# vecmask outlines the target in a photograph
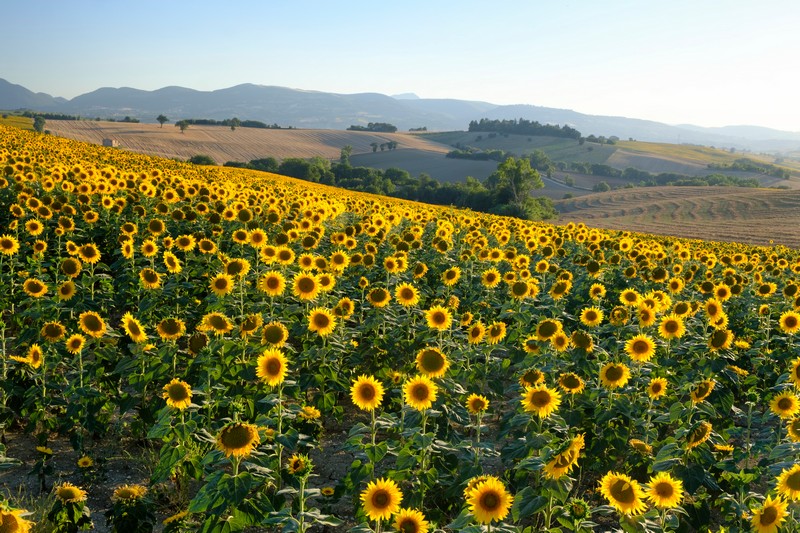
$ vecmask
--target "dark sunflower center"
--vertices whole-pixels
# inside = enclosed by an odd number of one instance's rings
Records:
[[[418,529],[415,521],[411,519],[402,519],[398,524],[398,530],[403,533],[417,533]]]
[[[551,398],[550,394],[544,390],[534,392],[531,396],[531,403],[538,407],[544,407],[550,404]]]
[[[242,426],[234,426],[225,429],[221,436],[221,440],[224,445],[229,448],[234,448],[236,449],[245,447],[251,444],[252,440],[252,436],[249,428]]]
[[[787,476],[786,481],[786,486],[790,489],[794,491],[800,491],[800,471],[797,471]]]
[[[172,319],[166,319],[162,324],[162,329],[166,334],[171,335],[177,335],[180,331],[180,325],[176,320]]]
[[[372,298],[374,302],[379,303],[384,301],[387,299],[388,295],[387,291],[383,289],[375,289],[372,294],[373,298]]]
[[[412,289],[408,288],[403,288],[400,293],[401,299],[406,300],[412,300],[414,296],[414,293]]]
[[[138,325],[135,321],[129,321],[127,325],[129,330],[132,335],[137,336],[141,334],[141,330]]]
[[[272,358],[267,361],[265,366],[268,374],[272,376],[279,375],[282,368],[281,361],[276,358]]]
[[[264,331],[263,335],[265,340],[271,344],[275,344],[283,340],[283,332],[279,327],[275,326],[268,326]]]
[[[491,511],[497,508],[500,503],[499,495],[495,492],[491,491],[484,494],[481,498],[480,502],[482,508],[488,510],[486,511]]]
[[[798,325],[798,319],[793,316],[789,316],[785,318],[784,323],[785,327],[790,328],[796,328]]]
[[[589,322],[593,322],[597,320],[598,316],[596,312],[594,311],[588,311],[585,316],[587,321]]]
[[[377,490],[373,495],[372,499],[372,503],[375,508],[380,510],[386,508],[390,504],[391,498],[389,494],[384,490]]]
[[[612,382],[615,382],[619,380],[623,377],[623,371],[621,367],[616,365],[613,365],[608,368],[606,372],[606,379]]]
[[[220,330],[227,329],[227,324],[224,318],[218,315],[211,316],[210,323],[211,327],[216,330]]]
[[[214,281],[214,285],[216,289],[220,290],[224,290],[227,289],[228,285],[228,280],[225,278],[219,278]]]
[[[664,323],[664,329],[669,333],[676,333],[679,329],[679,324],[675,321],[671,320]]]
[[[630,504],[634,502],[636,498],[635,492],[630,484],[624,480],[621,479],[614,481],[610,489],[611,496],[617,501],[626,504]]]
[[[312,278],[304,277],[299,280],[298,284],[298,288],[301,293],[306,294],[313,292],[316,286],[315,282]]]
[[[144,271],[143,272],[143,276],[144,280],[148,283],[156,283],[158,280],[158,274],[154,271],[149,269]]]
[[[759,521],[762,526],[768,526],[774,524],[778,517],[778,513],[777,509],[773,506],[769,506],[763,510]]]
[[[364,383],[358,388],[358,393],[362,400],[369,401],[373,400],[376,396],[376,391],[373,385],[368,383]]]
[[[788,410],[792,408],[793,404],[793,402],[788,398],[783,398],[779,400],[778,405],[779,409],[784,410]]]
[[[439,371],[444,367],[445,359],[442,354],[435,350],[425,350],[422,354],[420,361],[423,369],[428,372],[435,372]]]
[[[643,354],[647,353],[649,349],[649,345],[646,341],[642,340],[636,340],[633,345],[633,349],[634,353],[639,354]]]
[[[446,321],[446,316],[442,311],[437,311],[432,314],[432,322],[437,325],[443,325]]]
[[[90,316],[85,317],[84,322],[85,327],[90,331],[95,332],[99,331],[103,329],[103,325],[99,318],[92,315],[88,315]]]
[[[322,329],[327,328],[330,324],[330,320],[328,316],[322,313],[318,313],[314,315],[313,321],[316,327]]]
[[[181,401],[185,400],[189,398],[188,390],[183,384],[178,383],[168,386],[168,394],[171,400],[176,401]]]
[[[580,387],[580,381],[578,377],[571,374],[566,376],[562,379],[562,383],[565,388],[572,389]]]
[[[659,496],[663,498],[671,498],[674,494],[674,488],[671,483],[662,482],[655,485],[654,489]]]
[[[473,411],[480,411],[486,408],[485,402],[482,399],[478,398],[477,399],[473,399],[472,402],[471,407]]]
[[[557,332],[557,327],[555,323],[550,321],[546,321],[539,325],[538,332],[539,336],[543,338],[548,338]]]
[[[50,338],[54,338],[58,337],[63,334],[63,328],[58,324],[49,324],[45,326],[45,336]]]
[[[656,383],[651,385],[651,390],[653,393],[657,393],[661,392],[662,388],[662,386],[660,383]]]
[[[413,398],[418,401],[424,401],[428,399],[430,392],[428,387],[425,383],[421,383],[414,386],[411,391]]]

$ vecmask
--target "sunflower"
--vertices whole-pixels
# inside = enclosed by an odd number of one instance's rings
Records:
[[[585,309],[581,312],[580,319],[581,323],[588,327],[595,327],[601,324],[604,314],[602,310],[596,307],[590,307]]]
[[[306,455],[294,453],[288,460],[287,469],[290,474],[295,475],[302,475],[310,471],[311,463],[309,457]]]
[[[106,332],[106,325],[103,319],[96,312],[88,311],[87,312],[81,313],[79,317],[79,327],[86,334],[95,338],[101,338]]]
[[[163,254],[163,258],[164,264],[166,268],[170,273],[175,274],[179,274],[182,270],[182,264],[176,255],[166,250]]]
[[[636,362],[646,362],[650,360],[655,353],[656,348],[654,340],[649,336],[645,334],[640,334],[626,341],[625,348],[626,353]]]
[[[76,355],[80,353],[85,345],[86,339],[83,335],[77,334],[72,334],[65,342],[67,351],[71,353]]]
[[[438,305],[436,305],[425,311],[425,317],[429,328],[444,331],[450,329],[452,322],[452,316],[449,310],[445,307]]]
[[[252,452],[260,443],[260,439],[257,426],[251,424],[239,422],[232,422],[223,427],[217,436],[216,441],[217,447],[228,457],[240,458],[249,456]]]
[[[260,291],[264,292],[267,296],[274,297],[282,295],[285,289],[286,283],[284,276],[280,272],[274,271],[269,271],[260,276],[257,287]]]
[[[142,499],[147,493],[147,488],[141,485],[136,484],[132,485],[125,484],[116,488],[113,493],[111,498],[112,502],[126,504],[131,504]]]
[[[209,284],[210,288],[213,293],[218,296],[223,296],[231,292],[234,287],[234,278],[227,274],[221,273],[211,278]]]
[[[599,283],[595,283],[590,286],[589,293],[590,298],[594,300],[599,300],[605,297],[606,293],[606,289],[604,285]]]
[[[367,299],[371,305],[377,308],[382,308],[387,306],[391,299],[391,295],[389,291],[383,288],[378,287],[370,290],[367,295]]]
[[[683,497],[683,486],[681,481],[672,477],[668,472],[658,472],[655,476],[651,477],[648,484],[649,488],[646,492],[647,498],[657,507],[661,509],[678,507]]]
[[[786,419],[794,418],[800,411],[800,400],[791,392],[787,391],[775,396],[770,403],[770,409],[781,418]]]
[[[360,495],[361,500],[366,514],[370,520],[388,520],[391,516],[399,511],[403,495],[396,483],[392,479],[380,478],[369,483],[366,488]]]
[[[78,467],[84,469],[92,467],[94,464],[93,460],[89,457],[87,456],[83,456],[78,459],[76,463]]]
[[[59,341],[66,335],[66,329],[59,321],[52,321],[44,324],[40,331],[41,337],[46,341],[52,343]]]
[[[165,399],[168,406],[181,410],[191,406],[192,390],[189,384],[179,379],[175,378],[166,385],[163,388],[162,398]]]
[[[417,353],[416,360],[416,365],[419,372],[424,375],[430,378],[438,378],[443,376],[446,372],[450,364],[447,357],[438,349],[434,347],[427,347],[422,349]]]
[[[649,456],[652,455],[653,450],[652,446],[643,441],[639,439],[633,438],[629,440],[629,445],[641,454]]]
[[[519,384],[523,387],[533,387],[540,384],[544,382],[545,378],[544,373],[537,369],[528,369],[519,379]]]
[[[414,286],[408,283],[402,283],[395,287],[395,297],[402,307],[411,307],[417,305],[420,299],[419,292]]]
[[[308,272],[301,272],[294,277],[293,284],[293,294],[301,300],[314,300],[319,293],[320,285],[317,276]]]
[[[675,314],[671,314],[663,317],[659,325],[659,335],[666,340],[681,338],[684,334],[686,330],[683,320],[681,317]]]
[[[203,316],[201,322],[197,327],[197,331],[208,332],[212,331],[217,335],[223,335],[233,330],[234,326],[233,322],[226,316],[222,313],[218,312],[212,312]]]
[[[791,501],[800,499],[800,464],[795,464],[789,468],[783,469],[781,473],[777,478],[776,483],[776,489],[780,495]]]
[[[441,278],[444,285],[449,287],[455,285],[461,277],[461,270],[458,266],[453,266],[443,272]]]
[[[702,381],[695,386],[690,393],[691,399],[694,404],[699,403],[703,401],[710,395],[713,390],[715,386],[715,381],[708,379]]]
[[[59,301],[67,301],[74,297],[77,291],[77,288],[74,282],[68,280],[62,283],[57,289],[57,293]]]
[[[156,271],[150,268],[145,268],[140,271],[139,276],[141,282],[144,287],[148,289],[158,289],[161,285],[161,275]]]
[[[487,343],[491,345],[497,344],[506,336],[507,328],[505,323],[501,321],[493,322],[486,330]]]
[[[647,393],[650,398],[654,400],[659,398],[665,395],[666,393],[668,383],[665,378],[652,378],[648,384]]]
[[[467,339],[470,344],[479,344],[485,336],[486,331],[485,327],[481,321],[477,321],[468,328],[467,333]]]
[[[355,302],[351,299],[347,297],[344,297],[339,300],[333,311],[335,315],[343,320],[348,320],[353,313],[355,306]]]
[[[632,289],[626,289],[621,292],[619,297],[619,301],[622,305],[630,307],[637,307],[641,298],[638,292]]]
[[[495,268],[491,268],[483,272],[481,278],[481,284],[485,287],[489,288],[493,288],[497,286],[501,281],[502,277],[499,271]]]
[[[281,322],[270,322],[263,327],[262,334],[262,344],[269,344],[274,348],[279,348],[283,347],[288,339],[288,330]]]
[[[407,381],[404,387],[405,402],[413,408],[420,411],[430,408],[437,397],[438,388],[427,376],[417,376]]]
[[[101,254],[96,246],[92,243],[88,243],[78,248],[77,253],[83,262],[90,264],[94,264],[99,262],[101,258]]]
[[[553,319],[546,319],[539,322],[536,328],[536,334],[539,340],[548,340],[557,333],[563,331],[563,327],[560,321]]]
[[[703,308],[709,321],[713,321],[725,313],[722,305],[720,301],[714,298],[708,299],[703,306]]]
[[[429,529],[429,523],[422,512],[414,509],[401,508],[395,515],[394,528],[401,533],[427,533]]]
[[[499,479],[491,477],[484,481],[478,483],[470,492],[467,498],[467,502],[470,511],[478,522],[482,524],[489,524],[495,520],[501,521],[508,515],[513,499]]]
[[[131,313],[127,312],[122,317],[122,326],[125,332],[134,343],[144,343],[147,339],[147,335],[143,326],[137,319],[133,317]]]
[[[585,382],[576,374],[571,372],[560,375],[558,383],[559,387],[565,392],[571,394],[577,394],[583,391],[585,387]]]
[[[600,378],[602,385],[610,389],[623,387],[628,381],[630,377],[630,371],[626,364],[609,362],[602,367],[600,371]]]
[[[24,281],[23,285],[23,289],[25,293],[29,296],[33,298],[38,298],[42,297],[47,293],[48,289],[47,284],[37,279],[33,278],[29,278]]]
[[[335,315],[328,309],[318,307],[311,310],[308,316],[309,325],[308,328],[310,332],[315,332],[322,337],[326,337],[333,332],[337,324]]]
[[[164,340],[176,340],[185,334],[186,328],[184,321],[172,317],[161,320],[157,326],[157,334]]]
[[[226,261],[223,268],[224,273],[234,277],[243,278],[246,276],[250,269],[250,262],[245,259],[237,258]]]
[[[288,369],[287,367],[288,361],[285,355],[279,350],[275,348],[268,348],[258,357],[256,374],[263,382],[272,387],[282,384],[285,378]]]
[[[34,522],[22,518],[23,515],[29,515],[28,511],[21,509],[12,509],[4,507],[0,509],[0,526],[3,532],[16,533],[28,533],[35,524]]]
[[[489,400],[485,396],[472,393],[474,394],[469,395],[466,401],[466,407],[468,411],[472,414],[478,414],[488,409],[489,404]]]
[[[702,444],[710,437],[713,427],[709,422],[701,421],[694,425],[692,429],[687,436],[687,450],[692,449]]]
[[[384,388],[382,384],[372,376],[360,375],[351,386],[350,393],[353,403],[359,408],[366,411],[372,411],[381,405],[384,394]]]
[[[779,327],[785,334],[792,335],[800,331],[800,313],[793,311],[786,311],[780,316],[779,323]]]
[[[631,515],[636,515],[645,511],[646,505],[643,499],[645,495],[638,482],[625,474],[614,472],[608,472],[600,481],[600,485],[599,489],[602,495],[608,500],[609,504],[621,513]]]
[[[587,354],[594,352],[594,341],[591,335],[584,331],[578,330],[573,332],[570,338],[571,344],[577,348],[583,349]]]
[[[10,235],[5,234],[5,235],[0,236],[0,252],[4,255],[10,256],[15,254],[20,250],[19,241],[14,237]]]
[[[301,410],[298,412],[297,416],[302,419],[308,421],[316,420],[321,418],[321,412],[316,407],[310,406],[303,406]]]
[[[551,345],[556,352],[564,352],[570,348],[572,344],[571,338],[567,334],[563,332],[559,332],[551,337],[549,341]]]
[[[788,504],[779,496],[775,498],[768,496],[760,509],[755,510],[751,519],[751,523],[754,531],[758,533],[776,533],[787,516],[787,510]]]
[[[525,411],[534,413],[540,418],[545,418],[557,410],[561,402],[561,395],[557,390],[551,389],[543,384],[532,386],[527,386],[523,395],[521,403]]]
[[[787,420],[787,431],[790,438],[793,442],[800,442],[800,418],[796,418],[791,419]]]
[[[60,269],[62,273],[70,278],[76,278],[80,273],[82,269],[82,265],[81,261],[72,257],[70,257],[63,260],[60,265]]]
[[[263,325],[263,319],[260,313],[252,313],[245,316],[240,322],[239,327],[240,337],[244,339],[253,334]]]
[[[711,351],[725,350],[730,348],[734,340],[734,335],[732,331],[725,329],[715,329],[711,334],[709,338],[708,344]]]
[[[580,456],[580,452],[583,448],[585,442],[583,433],[572,439],[566,449],[556,455],[549,461],[545,464],[544,469],[545,476],[551,479],[558,479],[564,475],[569,473],[576,464]]]

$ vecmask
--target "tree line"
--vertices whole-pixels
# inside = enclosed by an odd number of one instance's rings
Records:
[[[708,164],[708,169],[723,170],[730,170],[752,172],[784,179],[788,179],[791,174],[789,170],[770,164],[756,161],[746,158],[741,158],[729,163],[712,163]]]
[[[497,170],[484,181],[469,176],[464,182],[441,182],[424,173],[415,177],[405,170],[394,168],[384,170],[365,167],[353,167],[348,159],[350,151],[344,148],[338,162],[333,163],[320,157],[308,159],[288,158],[280,162],[273,157],[252,160],[247,163],[229,161],[225,166],[251,169],[275,173],[309,181],[363,192],[440,205],[448,205],[483,212],[535,220],[541,220],[555,217],[557,213],[551,201],[545,197],[533,197],[531,192],[545,186],[537,170],[531,168],[529,159],[509,158],[498,164]]]
[[[468,131],[473,132],[492,132],[523,135],[542,136],[548,136],[564,138],[581,139],[581,134],[578,130],[566,125],[561,126],[557,125],[543,124],[536,121],[527,120],[523,118],[518,119],[493,119],[483,118],[478,121],[474,120],[469,123]]]
[[[372,132],[391,133],[395,133],[398,128],[392,124],[386,123],[377,123],[369,122],[367,126],[356,125],[352,125],[346,129],[349,131],[365,131]]]

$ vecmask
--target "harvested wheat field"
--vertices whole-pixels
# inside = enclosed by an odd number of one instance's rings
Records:
[[[594,194],[556,202],[562,221],[583,222],[592,226],[614,229],[673,235],[689,238],[719,241],[733,241],[754,244],[767,244],[771,241],[796,248],[800,246],[800,190],[755,189],[728,187],[650,187]]]
[[[380,144],[395,140],[398,144],[397,149],[412,149],[442,153],[447,153],[448,147],[413,135],[400,133],[376,133],[336,130],[274,129],[238,128],[233,131],[225,126],[191,126],[183,132],[172,123],[165,124],[163,128],[156,124],[130,123],[95,121],[47,121],[47,129],[55,135],[100,145],[104,139],[118,140],[120,148],[149,155],[186,160],[193,156],[202,154],[212,157],[219,165],[229,161],[247,161],[271,156],[280,159],[291,157],[309,158],[317,156],[329,159],[338,158],[342,147],[352,145],[354,154],[372,152],[372,142]]]

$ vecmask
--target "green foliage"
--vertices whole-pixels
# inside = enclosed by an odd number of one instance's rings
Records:
[[[527,120],[522,118],[518,120],[514,119],[510,120],[505,119],[497,120],[483,118],[478,121],[473,120],[469,124],[468,131],[473,132],[494,132],[508,134],[512,134],[559,137],[575,139],[579,139],[582,135],[578,130],[566,125],[560,126],[556,125],[542,124],[536,121]]]
[[[397,131],[397,127],[391,124],[387,123],[377,123],[369,122],[367,126],[356,125],[352,125],[346,129],[349,131],[367,131],[372,132],[393,133]]]
[[[204,154],[200,154],[191,157],[186,161],[192,164],[201,165],[216,165],[216,163],[212,157]]]
[[[34,117],[33,126],[34,130],[41,133],[44,132],[45,128],[45,119],[42,115],[38,115]]]

